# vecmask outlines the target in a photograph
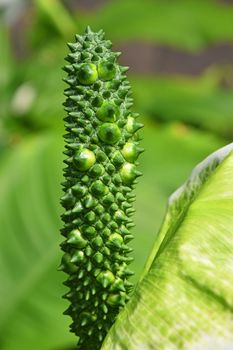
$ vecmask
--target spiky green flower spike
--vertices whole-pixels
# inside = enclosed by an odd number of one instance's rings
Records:
[[[66,313],[72,317],[73,321],[70,330],[79,336],[78,349],[95,350],[99,349],[104,338],[119,311],[128,300],[132,285],[128,280],[132,273],[127,266],[133,258],[129,256],[131,248],[126,244],[133,238],[129,230],[133,225],[130,217],[133,213],[132,204],[134,196],[131,192],[140,173],[136,167],[137,158],[143,149],[138,146],[137,130],[143,126],[136,121],[138,114],[131,112],[132,101],[130,87],[125,75],[127,68],[119,65],[116,61],[119,54],[111,51],[111,42],[104,39],[103,31],[95,33],[88,27],[84,35],[76,35],[76,42],[68,45],[71,51],[65,59],[70,63],[63,68],[69,74],[65,80],[69,86],[65,91],[67,98],[64,106],[68,114],[65,118],[65,127],[67,132],[65,136],[67,157],[64,162],[68,165],[64,170],[65,181],[63,184],[65,193],[61,200],[66,212],[61,216],[64,223],[62,233],[65,237],[65,241],[61,244],[64,254],[60,268],[69,275],[68,280],[64,283],[71,289],[64,297],[70,301],[70,305]]]

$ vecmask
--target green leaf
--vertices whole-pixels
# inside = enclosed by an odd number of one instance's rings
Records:
[[[44,13],[58,31],[66,38],[77,31],[77,27],[73,21],[72,17],[71,17],[66,9],[63,5],[61,1],[57,0],[52,0],[48,1],[44,0],[35,0],[35,5],[39,8],[42,13]]]
[[[87,16],[86,23],[88,23],[96,29],[104,28],[109,37],[116,42],[134,40],[145,40],[184,48],[192,51],[200,49],[211,43],[221,41],[233,41],[233,29],[231,25],[233,18],[233,8],[210,0],[188,0],[174,0],[169,2],[162,0],[146,0],[142,2],[141,0],[118,0],[107,3],[92,15]]]
[[[11,82],[12,84],[13,73],[15,66],[10,48],[10,33],[9,29],[5,26],[1,25],[2,20],[0,16],[0,40],[2,47],[2,52],[0,56],[0,87],[1,95],[0,114],[1,118],[0,119],[0,151],[2,151],[2,149],[5,145],[7,134],[5,128],[5,121],[9,103],[11,97],[12,89]],[[0,152],[0,156],[1,158],[2,152]]]
[[[226,73],[225,71],[219,68],[213,68],[206,71],[201,77],[159,77],[147,78],[139,76],[135,76],[132,80],[136,108],[146,115],[150,115],[155,119],[162,121],[174,121],[179,120],[188,124],[200,127],[204,129],[212,131],[220,135],[231,136],[233,129],[233,117],[232,113],[233,107],[233,93],[231,89],[226,89],[220,85]]]
[[[35,349],[42,350],[59,349],[68,344],[75,344],[75,341],[68,331],[68,319],[61,315],[67,304],[60,299],[66,288],[62,286],[63,275],[56,270],[60,262],[59,249],[60,237],[59,233],[60,223],[59,219],[60,209],[59,203],[62,160],[60,155],[62,148],[58,138],[54,135],[50,134],[26,140],[12,152],[1,167],[0,191],[1,195],[0,208],[0,225],[1,229],[0,244],[1,248],[0,261],[1,280],[0,295],[0,339],[1,349],[6,350],[25,349],[23,350]]]
[[[213,154],[195,168],[187,182],[170,197],[166,216],[142,277],[130,301],[120,315],[105,341],[102,349],[125,349],[129,350],[138,349],[191,349],[230,349],[233,345],[233,248],[232,226],[233,222],[233,181],[232,177],[233,165],[233,143]]]
[[[2,44],[2,54],[0,58],[0,85],[3,90],[4,92],[4,90],[9,83],[12,77],[12,73],[13,63],[11,52],[10,53],[9,31],[8,29],[2,26],[0,28],[0,40]]]
[[[13,121],[32,128],[32,130],[39,129],[49,128],[52,126],[53,130],[56,127],[62,128],[63,124],[62,119],[64,112],[61,106],[64,101],[63,92],[65,84],[61,79],[64,75],[61,68],[64,64],[64,60],[65,50],[59,41],[55,41],[48,46],[44,45],[43,49],[38,52],[34,58],[21,64],[17,72],[20,83],[15,90],[11,103],[8,107],[6,118]],[[15,95],[25,86],[32,90],[34,97],[26,109],[24,106],[28,98],[28,90],[24,95],[19,102],[15,103]],[[21,111],[20,104],[24,107]],[[46,85],[44,80],[46,75]]]

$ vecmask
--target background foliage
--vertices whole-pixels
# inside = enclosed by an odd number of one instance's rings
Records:
[[[0,278],[0,348],[4,350],[28,349],[41,350],[59,350],[72,348],[75,343],[74,337],[68,333],[69,320],[61,314],[67,304],[60,297],[65,291],[62,282],[64,276],[56,271],[60,258],[59,245],[61,238],[59,234],[61,209],[59,203],[61,194],[63,134],[62,118],[64,114],[61,105],[64,99],[62,93],[64,88],[62,68],[67,50],[64,42],[73,40],[74,33],[83,31],[89,23],[93,29],[104,29],[107,37],[114,41],[114,49],[124,51],[121,60],[132,67],[129,74],[135,97],[135,109],[141,113],[145,127],[143,131],[143,143],[146,151],[141,158],[141,168],[144,174],[136,190],[137,197],[133,248],[135,257],[132,268],[136,271],[134,281],[138,279],[155,238],[165,210],[167,197],[184,181],[195,164],[212,151],[229,142],[233,129],[233,67],[231,63],[233,48],[233,6],[223,1],[179,0],[168,1],[136,0],[96,1],[84,2],[35,0],[31,3],[13,0],[0,3],[0,40],[1,44],[0,67],[0,89],[1,93],[0,116]],[[158,67],[153,52],[159,53],[168,52],[165,58],[176,57],[175,61],[169,61],[171,70],[167,69],[164,62]],[[194,74],[191,62],[200,62],[202,68]],[[187,68],[185,74],[179,70],[180,65]],[[148,62],[147,53],[151,54]]]

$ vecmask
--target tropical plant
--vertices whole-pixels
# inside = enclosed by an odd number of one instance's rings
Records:
[[[0,70],[1,103],[0,108],[0,308],[0,350],[73,350],[78,339],[73,333],[67,332],[70,320],[61,314],[68,306],[68,302],[60,297],[68,290],[62,283],[66,277],[57,268],[61,259],[61,250],[57,249],[63,238],[58,233],[62,225],[59,218],[63,211],[57,199],[61,197],[62,167],[64,145],[62,139],[64,114],[61,105],[64,100],[62,94],[65,84],[61,79],[65,74],[61,70],[67,50],[63,42],[71,41],[74,33],[81,33],[88,23],[97,31],[102,27],[113,42],[115,51],[123,51],[119,62],[130,67],[128,78],[131,84],[134,98],[133,111],[139,112],[144,126],[140,143],[146,150],[141,158],[138,168],[143,174],[134,191],[136,195],[134,220],[135,226],[130,230],[134,238],[130,243],[134,258],[129,268],[135,272],[130,281],[137,285],[128,304],[131,323],[125,326],[125,312],[120,313],[116,323],[106,338],[106,348],[130,332],[130,338],[140,343],[139,335],[133,327],[133,303],[141,285],[143,269],[157,236],[162,218],[165,212],[167,198],[188,176],[192,168],[209,154],[227,144],[232,137],[233,123],[232,45],[233,39],[233,8],[229,1],[175,0],[169,2],[162,0],[75,1],[43,0],[28,1],[18,0],[16,6],[15,1],[2,1],[0,5],[0,39],[1,43]],[[156,319],[160,302],[156,303],[155,297],[165,300],[148,278],[148,292],[146,300]],[[162,314],[157,323],[161,326],[177,319],[180,310],[187,312],[184,308],[176,309],[174,299],[174,315],[171,308]],[[148,318],[151,331],[165,338],[172,328],[164,328],[164,332]],[[227,217],[216,207],[215,223],[218,215],[223,231],[230,227]],[[147,333],[141,319],[137,331]],[[222,281],[225,263],[215,270],[222,272]],[[206,318],[199,327],[205,323],[211,327],[210,320]],[[191,68],[192,63],[200,68],[194,72]],[[138,306],[142,313],[147,314],[148,306],[144,309]],[[230,189],[231,176],[222,173],[228,180]],[[207,181],[220,170],[219,165]],[[231,250],[231,241],[223,250]],[[214,193],[221,190],[218,182]],[[119,324],[124,317],[124,330]],[[198,217],[203,217],[203,211],[199,210]],[[194,231],[193,226],[190,230],[190,240]],[[116,343],[113,348],[125,347]],[[167,284],[172,278],[172,273],[167,278]],[[186,348],[191,346],[186,338]],[[169,347],[174,347],[172,338]],[[173,263],[170,258],[169,271]],[[181,261],[174,257],[176,263]]]
[[[232,263],[232,235],[230,230],[232,211],[227,208],[233,202],[231,184],[228,178],[233,165],[232,144],[223,148],[213,154],[195,168],[189,180],[170,197],[166,216],[144,271],[136,288],[131,297],[127,296],[133,288],[127,277],[132,274],[127,266],[131,259],[127,254],[132,250],[125,244],[133,238],[129,231],[133,221],[129,218],[133,212],[131,203],[134,196],[130,193],[136,178],[139,174],[134,165],[141,150],[138,146],[138,138],[135,133],[142,125],[135,121],[136,114],[129,111],[132,104],[128,82],[123,74],[125,69],[116,64],[117,53],[110,52],[111,42],[103,40],[103,31],[94,34],[88,26],[85,35],[76,35],[76,42],[68,44],[71,50],[66,59],[70,63],[63,68],[69,74],[65,80],[70,87],[64,91],[67,98],[64,105],[68,115],[65,119],[66,132],[66,159],[63,205],[66,210],[62,217],[64,224],[62,232],[66,239],[61,245],[64,252],[60,268],[70,276],[65,283],[70,289],[64,296],[71,304],[65,313],[73,318],[71,329],[79,338],[78,349],[100,349],[103,340],[108,333],[102,349],[178,349],[207,348],[213,344],[225,346],[233,343],[233,321],[231,313],[233,291],[231,287]],[[113,327],[109,330],[121,308],[123,308]],[[213,191],[217,185],[218,191]]]

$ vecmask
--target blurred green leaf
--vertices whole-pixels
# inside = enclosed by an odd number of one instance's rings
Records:
[[[167,213],[143,278],[136,288],[133,296],[118,318],[108,335],[102,349],[134,350],[139,349],[151,350],[156,349],[231,349],[233,345],[233,294],[232,263],[233,243],[232,236],[233,214],[233,182],[232,178],[233,164],[233,143],[217,152],[196,167],[191,176],[184,186],[177,190],[170,199]]]
[[[12,73],[13,63],[10,46],[9,37],[9,33],[8,29],[2,26],[0,26],[0,40],[2,48],[1,54],[0,57],[0,88],[3,92],[4,90],[11,79],[12,77]]]
[[[15,84],[13,93],[11,95],[11,99],[6,112],[6,119],[19,125],[25,125],[33,130],[51,127],[53,128],[62,126],[62,118],[64,114],[62,107],[62,103],[64,100],[63,92],[65,85],[62,81],[62,77],[65,75],[61,68],[65,64],[64,57],[67,51],[66,46],[58,40],[54,40],[48,47],[46,46],[37,53],[29,60],[23,62],[17,71],[17,85]],[[33,97],[27,107],[27,101],[31,94]],[[22,94],[18,92],[25,92]]]
[[[59,32],[67,39],[71,34],[76,32],[77,30],[78,32],[78,26],[74,22],[72,17],[68,12],[65,7],[60,0],[35,0],[34,2],[35,4],[46,17],[50,19],[50,20],[58,31]]]
[[[67,304],[60,299],[65,290],[62,286],[63,275],[55,270],[59,264],[59,244],[61,240],[59,233],[60,223],[59,219],[60,209],[59,204],[61,172],[61,144],[56,135],[51,134],[29,139],[22,143],[5,161],[1,168],[0,191],[1,195],[0,210],[0,220],[1,232],[0,243],[1,247],[0,264],[1,278],[0,297],[0,339],[1,349],[8,350],[22,349],[27,350],[31,349],[46,350],[61,349],[68,344],[75,344],[75,339],[68,333],[68,319],[61,315]]]
[[[54,42],[54,44],[47,48],[41,51],[40,56],[36,58],[36,65],[37,69],[35,72],[35,66],[30,64],[27,70],[26,69],[25,77],[29,82],[32,81],[37,94],[37,96],[27,117],[31,122],[39,127],[53,127],[62,125],[62,119],[64,115],[62,104],[64,100],[63,92],[65,85],[62,80],[65,75],[62,70],[65,62],[64,59],[67,50],[64,44],[61,46],[59,42]]]
[[[204,47],[211,43],[221,41],[233,41],[233,28],[231,24],[233,20],[233,8],[219,3],[217,1],[203,0],[176,0],[172,1],[156,0],[146,0],[142,2],[141,0],[120,0],[108,2],[93,14],[86,17],[86,23],[97,29],[103,28],[106,32],[108,37],[115,41],[144,40],[166,44],[191,50],[196,50]]]
[[[143,113],[151,116],[160,121],[174,121],[179,120],[183,122],[209,130],[221,135],[228,136],[232,136],[233,126],[233,90],[222,87],[221,82],[224,76],[224,72],[220,69],[212,68],[199,77],[159,77],[147,78],[138,76],[131,79],[134,93],[135,103],[135,107]]]
[[[0,21],[0,41],[1,45],[0,66],[0,91],[1,95],[0,112],[0,151],[4,147],[5,141],[5,136],[6,138],[4,127],[4,117],[6,116],[6,112],[9,104],[10,98],[10,94],[12,89],[11,84],[13,73],[15,67],[12,56],[10,47],[9,36],[9,30],[3,26],[2,27]]]

